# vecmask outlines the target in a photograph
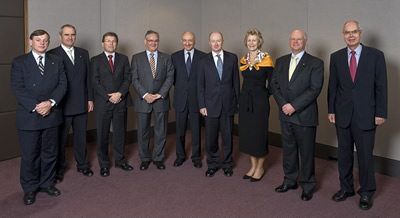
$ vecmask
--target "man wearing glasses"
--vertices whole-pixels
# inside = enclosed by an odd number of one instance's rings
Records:
[[[328,118],[330,122],[335,124],[337,132],[338,142],[338,163],[340,183],[340,189],[337,193],[333,195],[332,199],[337,202],[344,201],[348,197],[354,196],[353,162],[354,158],[353,153],[355,144],[357,152],[359,171],[359,179],[360,187],[357,193],[360,195],[359,209],[367,210],[372,207],[372,198],[376,189],[373,154],[376,127],[383,124],[387,115],[387,75],[384,53],[374,48],[368,47],[360,43],[362,31],[357,21],[351,20],[344,24],[342,35],[347,47],[336,52],[331,55],[329,84],[328,93]]]
[[[165,166],[163,160],[165,153],[168,119],[168,115],[170,107],[169,91],[172,85],[174,78],[174,69],[169,55],[158,51],[159,41],[159,33],[152,30],[148,30],[145,35],[144,43],[146,50],[132,56],[131,68],[132,76],[132,81],[136,94],[134,109],[137,114],[137,129],[139,149],[139,156],[141,160],[140,170],[147,170],[151,161],[160,170],[164,170]],[[151,116],[152,112],[154,117],[154,147],[151,155],[149,148]]]

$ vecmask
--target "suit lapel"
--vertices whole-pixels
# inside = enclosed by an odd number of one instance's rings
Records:
[[[112,73],[110,65],[108,59],[108,58],[104,52],[103,53],[101,56],[101,60],[103,63],[104,69],[107,69],[108,73],[112,74],[113,72]],[[114,64],[114,72],[115,70],[115,62]],[[116,57],[115,58],[116,60]]]
[[[349,83],[353,83],[352,81],[349,65],[348,60],[347,47],[343,49],[343,54],[338,56],[341,58],[339,63],[342,63],[343,67],[344,65],[345,73],[344,71],[345,76],[345,80],[351,82]],[[357,70],[358,72],[358,69]]]
[[[290,54],[286,56],[283,61],[283,71],[281,72],[286,72],[283,75],[284,82],[285,81],[289,83],[289,68],[291,56]]]
[[[212,74],[216,76],[216,78],[220,79],[219,76],[218,71],[215,64],[213,54],[212,56],[212,52],[210,52],[208,56],[208,61],[213,72]],[[223,65],[225,64],[225,60],[224,62]],[[223,74],[222,77],[223,79]],[[225,59],[225,57],[223,58]],[[223,68],[224,70],[224,67]]]
[[[361,75],[362,77],[361,72],[367,72],[367,70],[362,69],[362,68],[368,65],[363,63],[366,62],[368,58],[368,48],[367,48],[364,46],[363,45],[359,60],[357,67],[354,83],[355,85]]]
[[[289,83],[290,84],[298,77],[306,66],[307,61],[308,57],[308,55],[305,51],[302,57],[296,67],[294,72],[293,73],[292,77]],[[287,73],[289,71],[288,69]],[[290,65],[290,60],[289,63]],[[291,56],[290,57],[291,59]]]

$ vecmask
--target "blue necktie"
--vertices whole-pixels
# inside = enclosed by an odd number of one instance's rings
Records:
[[[44,66],[42,61],[43,57],[44,56],[39,56],[39,64],[38,65],[41,75],[44,75]]]
[[[190,75],[191,63],[191,59],[190,52],[187,52],[188,56],[186,63],[186,68],[188,76]]]
[[[222,59],[220,58],[220,54],[216,55],[218,59],[217,62],[217,70],[220,78],[222,81],[222,76],[223,68]]]

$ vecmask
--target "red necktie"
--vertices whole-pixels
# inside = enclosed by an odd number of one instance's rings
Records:
[[[109,59],[109,62],[112,73],[114,70],[114,68],[112,58],[113,56],[112,55],[108,55]]]
[[[354,82],[357,69],[357,64],[355,56],[355,51],[351,51],[351,55],[352,53],[350,60],[350,69],[351,77],[354,84]]]

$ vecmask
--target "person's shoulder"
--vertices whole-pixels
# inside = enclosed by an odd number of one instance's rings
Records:
[[[282,56],[281,56],[276,59],[276,62],[283,61],[281,60],[287,59],[291,57],[291,54],[287,54]]]
[[[324,63],[323,62],[323,60],[317,57],[306,52],[305,55],[308,56],[308,59],[314,62]]]
[[[183,49],[179,50],[171,54],[171,58],[172,56],[173,58],[183,53]]]
[[[46,60],[47,58],[54,61],[61,61],[62,63],[62,59],[61,57],[57,55],[52,53],[46,52]]]
[[[83,48],[74,46],[74,49],[77,49],[75,50],[81,53],[88,54],[88,50],[87,50]]]
[[[203,57],[207,55],[208,54],[200,50],[196,49],[195,50],[195,55],[200,55],[198,56]]]
[[[362,49],[370,53],[380,54],[384,54],[383,53],[382,51],[378,49],[373,47],[365,46],[363,44],[363,48]]]
[[[129,58],[125,55],[121,53],[116,52],[115,55],[116,53],[116,57],[123,59],[127,59]]]
[[[164,58],[170,58],[170,55],[166,53],[159,51],[158,52],[159,57]]]
[[[47,51],[47,53],[54,54],[60,53],[59,52],[59,48],[60,50],[61,46],[57,46],[57,47],[51,49]]]
[[[332,53],[331,56],[334,57],[338,55],[341,55],[346,54],[347,56],[347,47],[340,49]]]

